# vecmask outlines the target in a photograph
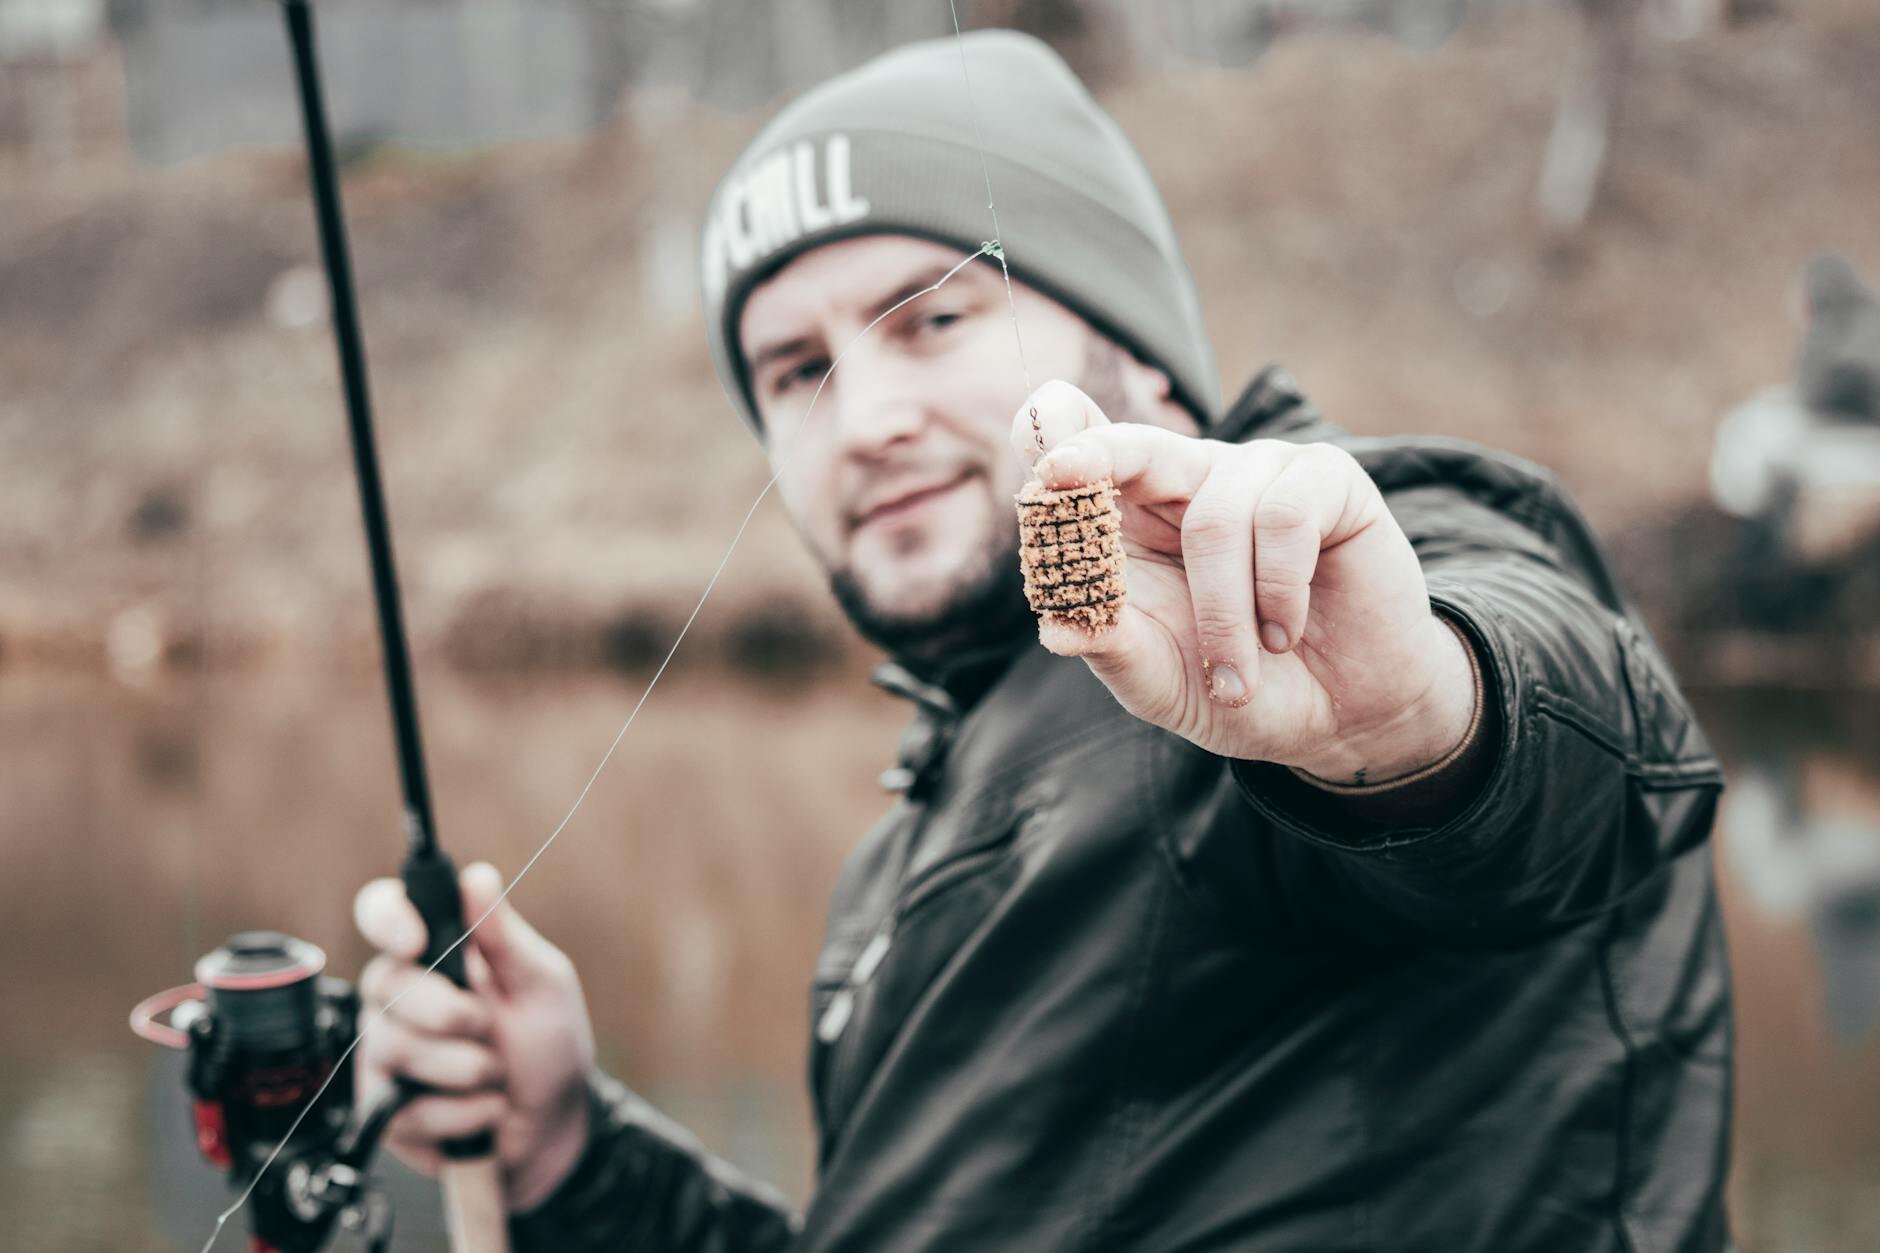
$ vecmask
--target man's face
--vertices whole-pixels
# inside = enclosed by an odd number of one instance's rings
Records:
[[[997,265],[975,260],[934,291],[916,296],[961,262],[959,250],[908,237],[883,235],[837,242],[806,252],[753,292],[741,313],[740,340],[783,502],[858,628],[876,642],[913,655],[929,655],[1007,629],[1022,612],[1013,499],[1023,476],[1006,438],[1013,415],[1027,394],[1004,283]],[[1118,362],[1143,370],[1065,307],[1017,284],[1013,296],[1032,381],[1061,378],[1082,384],[1116,418],[1129,417]]]

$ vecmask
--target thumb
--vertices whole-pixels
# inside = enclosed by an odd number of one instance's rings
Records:
[[[1039,641],[1048,650],[1060,656],[1080,656],[1125,709],[1136,716],[1163,726],[1176,711],[1182,699],[1184,664],[1180,651],[1170,634],[1133,605],[1126,603],[1115,627],[1095,634],[1071,625],[1040,620]]]
[[[477,862],[465,867],[459,876],[466,922],[475,926],[471,939],[499,989],[509,993],[542,979],[561,956],[558,950],[536,931],[504,897],[504,883],[501,875],[491,863]]]
[[[1062,380],[1051,380],[1034,390],[1014,416],[1009,436],[1012,449],[1027,473],[1035,473],[1038,460],[1048,450],[1086,430],[1109,426],[1110,421],[1095,401],[1074,385]]]

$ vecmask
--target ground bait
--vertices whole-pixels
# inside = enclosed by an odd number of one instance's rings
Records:
[[[1036,480],[1028,482],[1016,497],[1020,532],[1020,560],[1028,603],[1044,621],[1096,633],[1116,625],[1125,597],[1121,520],[1113,484],[1107,477],[1091,484],[1060,490],[1049,490]]]

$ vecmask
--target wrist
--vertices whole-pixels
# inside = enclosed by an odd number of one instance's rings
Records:
[[[1433,614],[1429,621],[1432,674],[1421,692],[1379,726],[1339,740],[1308,760],[1287,763],[1310,782],[1336,788],[1384,786],[1440,769],[1468,743],[1480,715],[1481,688],[1474,651],[1458,629],[1446,619]]]
[[[545,1130],[527,1159],[505,1173],[505,1202],[510,1213],[525,1213],[538,1207],[550,1198],[573,1173],[591,1140],[593,1131],[590,1086],[585,1077],[571,1094],[566,1106]]]

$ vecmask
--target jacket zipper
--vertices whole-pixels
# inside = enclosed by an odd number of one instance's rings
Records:
[[[817,1037],[824,1045],[831,1045],[840,1037],[852,1016],[856,998],[862,988],[877,970],[892,944],[895,915],[891,914],[859,953],[843,984],[834,995],[817,1023]]]
[[[977,868],[1007,852],[1002,841],[992,846],[976,849],[938,866],[916,882],[895,906],[856,958],[842,984],[817,1021],[815,1032],[818,1041],[829,1050],[823,1106],[830,1119],[823,1132],[833,1135],[853,1111],[847,1108],[856,1094],[853,1090],[861,1060],[852,1040],[845,1048],[839,1042],[852,1024],[862,995],[882,966],[895,938],[897,925],[917,909],[976,872]]]

